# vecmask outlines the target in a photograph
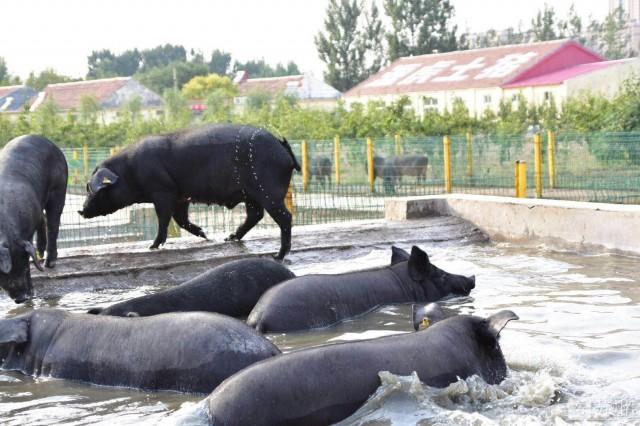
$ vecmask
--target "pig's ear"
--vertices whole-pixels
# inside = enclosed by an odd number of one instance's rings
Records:
[[[12,268],[12,263],[9,248],[3,245],[0,245],[0,271],[5,274],[9,274]]]
[[[509,310],[503,310],[491,316],[486,319],[488,331],[492,335],[497,339],[502,329],[506,326],[509,321],[514,320],[518,320],[519,318],[515,313]]]
[[[33,259],[34,264],[38,270],[43,271],[44,271],[41,261],[38,256],[35,248],[31,242],[24,240],[23,243],[24,249],[27,254]]]
[[[422,250],[417,246],[413,246],[409,259],[408,264],[409,274],[412,279],[416,281],[421,281],[425,276],[429,274],[431,266],[427,253]]]
[[[422,327],[423,329],[428,327],[433,324],[446,318],[446,314],[442,308],[436,303],[431,303],[425,306],[412,304],[412,319],[415,331],[418,331]]]
[[[11,319],[6,319],[0,320],[0,344],[15,343],[24,343],[28,341],[28,321],[24,318],[13,318]]]
[[[107,168],[99,168],[92,176],[89,185],[89,192],[93,194],[116,183],[119,178],[116,174]]]
[[[392,246],[392,252],[391,265],[404,261],[408,261],[410,256],[409,255],[406,251],[395,246]]]

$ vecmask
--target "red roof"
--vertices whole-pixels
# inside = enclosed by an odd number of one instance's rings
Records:
[[[363,96],[418,92],[454,90],[502,86],[516,81],[525,76],[529,78],[584,63],[603,61],[603,58],[575,42],[567,40],[557,40],[548,42],[504,46],[489,48],[400,58],[376,74],[348,91],[345,96]]]
[[[240,82],[237,87],[241,96],[245,96],[251,92],[258,91],[264,91],[273,94],[284,92],[289,87],[301,87],[304,81],[304,75],[294,75],[290,76],[261,78],[251,78]]]
[[[637,60],[634,58],[629,59],[597,62],[582,64],[550,73],[527,79],[520,80],[504,85],[503,88],[515,88],[529,86],[554,85],[558,85],[569,79],[613,66]]]
[[[64,110],[68,110],[80,107],[82,98],[89,96],[95,97],[99,104],[106,100],[129,81],[132,77],[118,77],[106,79],[54,84],[50,84],[44,88],[45,95],[44,102],[52,99],[58,107]]]

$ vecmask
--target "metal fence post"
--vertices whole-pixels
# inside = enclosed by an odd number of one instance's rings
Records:
[[[371,138],[367,138],[367,161],[368,181],[370,188],[371,193],[375,192],[374,181],[375,181],[374,170],[374,152],[373,141]]]
[[[466,174],[468,178],[471,178],[473,174],[473,136],[471,132],[467,132],[466,136],[467,148],[467,165]]]
[[[402,155],[402,143],[401,136],[398,134],[396,134],[394,140],[395,138],[395,152],[396,156],[398,156]]]
[[[444,169],[445,191],[447,193],[452,193],[451,168],[451,143],[450,138],[447,134],[443,137],[444,159]]]
[[[555,133],[550,130],[547,135],[548,137],[548,158],[549,180],[549,184],[550,188],[555,188],[556,184],[556,175],[555,152]]]
[[[308,150],[307,141],[303,140],[301,144],[302,160],[302,170],[303,190],[307,192],[309,180],[308,157]]]
[[[83,163],[84,177],[88,177],[90,173],[89,168],[89,153],[88,146],[85,144],[83,147]]]
[[[334,137],[334,153],[335,175],[335,180],[337,185],[339,185],[341,180],[340,159],[341,142],[339,134]]]
[[[542,198],[542,162],[541,141],[541,137],[539,133],[534,135],[534,148],[535,172],[535,176],[536,198]]]
[[[293,217],[295,213],[295,209],[293,201],[293,189],[292,180],[289,185],[288,190],[285,197],[285,205]]]
[[[526,161],[516,161],[516,197],[521,198],[527,198],[527,180]]]

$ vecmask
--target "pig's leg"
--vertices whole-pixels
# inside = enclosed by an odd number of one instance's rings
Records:
[[[61,194],[52,194],[45,208],[46,215],[47,247],[47,258],[45,264],[46,267],[51,268],[55,267],[58,255],[57,250],[57,240],[59,233],[60,219],[65,203],[65,193],[61,191]]]
[[[176,203],[174,197],[169,197],[162,195],[164,196],[158,196],[152,197],[154,206],[158,220],[158,226],[157,235],[153,243],[150,247],[150,249],[156,249],[161,245],[165,243],[167,238],[167,231],[170,220],[173,214],[173,209]]]
[[[37,229],[37,238],[36,236],[37,244],[37,252],[40,257],[44,257],[45,252],[47,244],[47,239],[46,235],[47,231],[46,220],[43,214],[42,220]]]
[[[178,202],[174,209],[173,217],[177,224],[181,227],[194,235],[207,239],[207,235],[203,232],[202,228],[190,222],[188,218],[188,214],[189,202]]]
[[[291,245],[291,236],[292,216],[286,207],[283,200],[266,208],[269,214],[279,226],[281,231],[281,246],[279,251],[275,258],[281,260],[290,251]]]
[[[250,230],[263,218],[264,214],[264,209],[257,203],[248,199],[245,203],[247,216],[244,223],[238,227],[236,231],[228,236],[225,240],[227,241],[236,240],[241,240],[244,236]]]

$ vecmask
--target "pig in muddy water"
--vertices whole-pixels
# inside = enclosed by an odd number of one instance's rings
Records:
[[[188,220],[188,208],[191,203],[219,204],[231,209],[241,202],[246,206],[247,218],[227,240],[239,240],[261,220],[266,210],[281,229],[281,243],[277,258],[281,259],[290,251],[292,218],[284,202],[293,170],[301,169],[286,140],[280,141],[267,131],[249,126],[225,124],[210,125],[159,136],[150,136],[107,159],[96,168],[87,186],[87,195],[81,215],[86,218],[109,214],[135,203],[153,203],[158,219],[158,233],[150,248],[157,248],[166,241],[169,222],[172,216],[178,225],[194,235],[207,238],[202,229]]]
[[[392,247],[391,265],[381,268],[332,275],[322,274],[301,276],[287,281],[272,288],[263,295],[247,319],[249,325],[264,333],[296,331],[330,326],[339,322],[365,313],[385,304],[410,303],[435,301],[447,296],[468,295],[475,285],[475,277],[467,277],[446,272],[431,264],[426,253],[415,245],[410,254],[400,248]]]
[[[499,384],[507,376],[507,366],[498,341],[500,332],[508,322],[519,318],[512,311],[501,311],[487,318],[467,315],[459,315],[436,321],[424,331],[363,341],[337,344],[299,350],[263,361],[242,371],[223,382],[206,400],[210,423],[214,425],[329,425],[344,419],[356,411],[380,385],[379,372],[388,371],[397,375],[410,375],[415,371],[421,381],[430,386],[444,387],[462,378],[477,375],[490,384]]]
[[[140,318],[124,318],[71,313],[55,309],[39,309],[16,317],[0,320],[0,368],[37,376],[47,376],[104,385],[129,387],[150,390],[168,390],[205,393],[211,391],[226,378],[253,363],[279,354],[277,347],[239,320],[218,314],[198,312],[165,314]]]
[[[250,258],[228,262],[218,266],[176,287],[153,294],[143,296],[115,304],[105,308],[92,308],[88,313],[94,314],[118,316],[149,316],[167,312],[190,311],[214,312],[235,317],[246,317],[253,308],[263,293],[271,287],[295,276],[287,267],[271,259],[257,258]]]
[[[35,266],[43,270],[32,242],[34,235],[37,231],[37,250],[40,256],[47,252],[45,266],[54,268],[57,258],[57,242],[61,215],[64,207],[68,173],[66,160],[62,152],[49,140],[41,136],[25,135],[12,140],[0,151],[0,285],[17,304],[30,298],[33,294],[29,263],[32,258]]]

